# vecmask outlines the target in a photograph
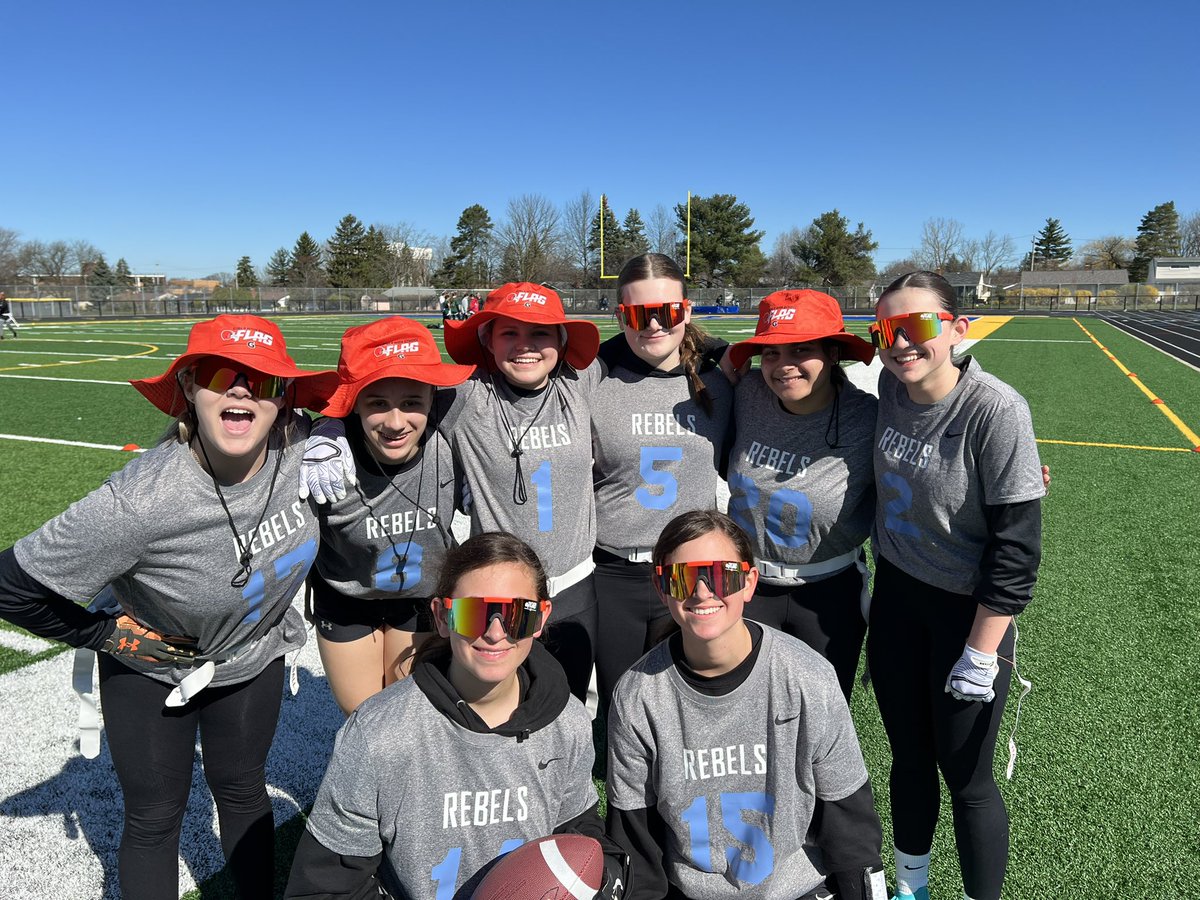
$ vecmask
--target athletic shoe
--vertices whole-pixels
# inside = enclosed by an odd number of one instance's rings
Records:
[[[906,892],[902,893],[898,893],[891,898],[891,900],[929,900],[929,896],[927,887],[922,887],[917,889],[916,894],[911,894]]]

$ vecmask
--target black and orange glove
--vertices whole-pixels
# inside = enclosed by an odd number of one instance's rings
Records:
[[[114,629],[101,649],[115,657],[164,664],[192,664],[197,654],[196,643],[192,638],[167,638],[143,626],[127,615],[122,615],[114,619]]]

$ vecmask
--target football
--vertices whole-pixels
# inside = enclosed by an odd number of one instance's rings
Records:
[[[591,900],[601,888],[604,876],[604,863],[601,845],[595,838],[579,834],[557,834],[527,842],[499,859],[492,867],[472,895],[472,900]]]

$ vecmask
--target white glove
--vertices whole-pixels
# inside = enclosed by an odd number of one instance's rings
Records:
[[[968,701],[991,702],[994,698],[993,682],[999,671],[996,654],[983,653],[967,645],[961,656],[952,669],[946,681],[945,690],[958,700]]]
[[[319,421],[306,440],[300,474],[299,497],[305,500],[310,494],[319,505],[344,498],[348,490],[357,483],[356,470],[352,453],[345,435],[344,425],[339,419],[326,417]]]

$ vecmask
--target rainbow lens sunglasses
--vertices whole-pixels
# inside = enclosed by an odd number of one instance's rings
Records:
[[[655,583],[661,595],[683,601],[692,596],[701,579],[715,596],[722,599],[743,589],[746,585],[750,564],[745,561],[695,561],[655,566]]]
[[[655,304],[618,304],[617,312],[624,325],[640,331],[648,329],[651,319],[656,319],[663,330],[670,330],[684,321],[686,311],[689,307],[689,301],[685,299],[681,301],[674,301]]]
[[[493,618],[498,617],[504,630],[510,639],[514,641],[532,637],[541,629],[548,606],[548,600],[505,597],[446,597],[439,598],[446,613],[448,628],[468,640],[478,639],[486,633]]]
[[[881,319],[869,325],[869,331],[873,345],[881,349],[890,348],[901,333],[911,344],[925,343],[941,334],[941,322],[946,321],[953,321],[955,316],[947,312],[919,312]]]
[[[276,399],[284,397],[292,379],[279,376],[268,375],[248,369],[244,369],[230,365],[227,360],[216,358],[201,361],[194,369],[194,381],[197,387],[206,388],[218,393],[225,393],[241,379],[249,391],[258,399]]]

